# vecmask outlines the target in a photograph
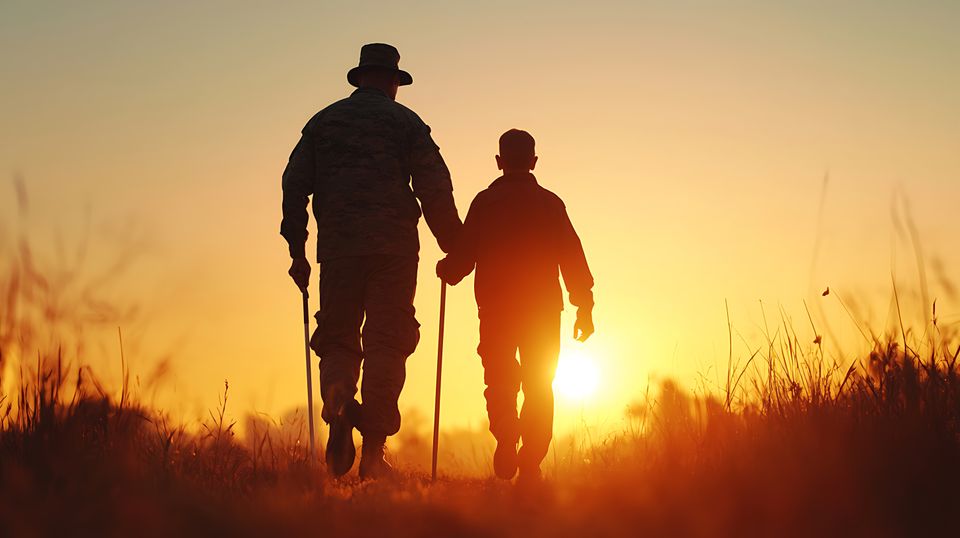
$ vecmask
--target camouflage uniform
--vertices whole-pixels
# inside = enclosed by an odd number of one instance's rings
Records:
[[[328,423],[356,394],[362,360],[364,375],[358,430],[366,436],[387,436],[398,432],[401,420],[396,404],[405,379],[405,359],[414,351],[420,335],[413,305],[419,248],[417,225],[422,212],[441,249],[448,251],[462,225],[453,200],[450,174],[426,125],[415,113],[373,88],[362,88],[317,113],[304,128],[283,175],[283,218],[280,232],[288,242],[291,258],[303,257],[307,231],[307,202],[311,194],[313,213],[318,226],[317,259],[320,264],[320,309],[311,345],[320,357],[322,416]]]
[[[498,179],[476,196],[466,217],[458,243],[438,268],[446,282],[457,283],[476,267],[475,291],[480,321],[480,340],[478,351],[484,368],[485,394],[491,431],[498,440],[513,444],[522,437],[523,445],[519,454],[521,468],[537,468],[547,452],[552,435],[554,403],[552,385],[560,348],[560,312],[564,305],[558,278],[561,273],[572,304],[588,312],[593,308],[593,280],[579,239],[559,197],[540,186],[531,173],[510,173]],[[524,395],[523,409],[517,416],[517,397],[522,385]]]

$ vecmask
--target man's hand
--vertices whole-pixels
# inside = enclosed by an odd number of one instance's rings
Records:
[[[574,324],[573,337],[580,342],[585,342],[594,332],[594,326],[592,318],[592,311],[580,308],[577,313],[577,317]]]
[[[294,258],[288,271],[288,273],[298,287],[302,292],[306,292],[309,285],[309,280],[311,272],[311,267],[306,258]]]

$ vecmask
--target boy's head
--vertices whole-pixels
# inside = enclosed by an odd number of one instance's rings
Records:
[[[495,158],[499,169],[505,172],[528,172],[534,169],[538,158],[535,153],[535,140],[528,132],[516,129],[510,129],[499,138],[499,154]]]

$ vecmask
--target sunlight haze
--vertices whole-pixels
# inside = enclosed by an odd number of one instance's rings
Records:
[[[286,273],[290,258],[279,231],[282,170],[304,124],[315,112],[352,91],[344,77],[366,42],[395,44],[415,84],[401,88],[397,98],[428,122],[450,170],[461,218],[475,195],[499,175],[494,159],[499,135],[514,126],[537,138],[537,181],[563,198],[596,280],[596,334],[583,345],[572,340],[573,309],[564,311],[556,429],[617,426],[649,385],[671,376],[687,387],[719,387],[730,355],[744,360],[763,340],[763,331],[788,321],[805,343],[823,334],[825,351],[838,359],[868,346],[841,304],[877,327],[893,327],[891,282],[896,282],[906,318],[923,321],[931,313],[921,296],[921,272],[943,328],[960,325],[956,212],[960,190],[960,5],[946,2],[636,2],[603,0],[589,3],[561,2],[330,2],[252,3],[6,2],[0,9],[0,171],[0,253],[14,250],[20,233],[27,235],[39,268],[55,267],[90,238],[85,275],[105,274],[104,299],[138,309],[123,330],[126,359],[144,384],[160,360],[170,358],[170,374],[150,397],[174,416],[190,421],[206,415],[229,380],[233,415],[257,412],[278,416],[305,404],[300,296]],[[447,293],[443,404],[443,427],[486,427],[482,368],[476,352],[478,325],[472,275]],[[417,316],[422,326],[419,348],[410,358],[400,409],[433,412],[439,285],[433,269],[441,253],[422,221]],[[91,337],[88,359],[111,387],[122,381],[116,327],[108,324]],[[19,217],[14,178],[23,178],[30,210]],[[315,223],[311,220],[307,253],[313,263]],[[318,306],[314,263],[310,306]]]

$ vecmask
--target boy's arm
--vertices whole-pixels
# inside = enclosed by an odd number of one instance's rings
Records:
[[[560,260],[560,270],[572,305],[578,307],[577,320],[574,326],[574,338],[583,341],[587,339],[594,331],[592,319],[592,311],[594,304],[592,288],[594,281],[586,260],[580,239],[575,230],[564,207],[562,207],[560,227],[561,237]]]
[[[476,262],[480,228],[476,198],[471,205],[463,224],[457,241],[446,257],[437,263],[437,276],[449,284],[454,285],[458,283],[474,269]]]

